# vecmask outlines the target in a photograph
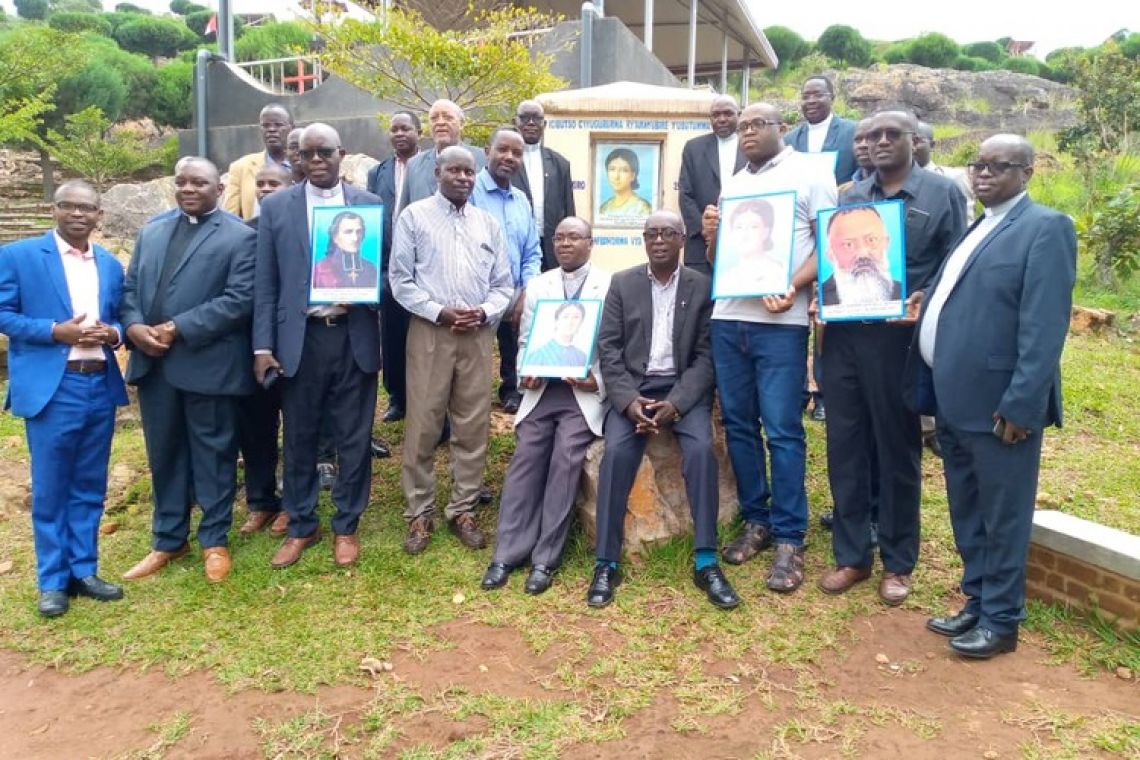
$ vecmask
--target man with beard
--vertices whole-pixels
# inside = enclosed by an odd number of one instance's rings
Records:
[[[833,266],[833,273],[822,285],[822,301],[825,306],[843,305],[876,304],[886,301],[901,300],[901,283],[891,277],[890,264],[887,254],[890,238],[885,225],[877,209],[871,206],[859,206],[837,210],[829,220],[827,227],[828,246],[827,256]]]
[[[242,156],[231,164],[228,171],[228,180],[221,203],[222,208],[247,220],[257,216],[259,211],[256,189],[256,175],[263,165],[275,163],[291,169],[291,163],[287,153],[287,137],[294,128],[293,119],[288,110],[280,104],[268,104],[260,111],[259,122],[264,150]]]

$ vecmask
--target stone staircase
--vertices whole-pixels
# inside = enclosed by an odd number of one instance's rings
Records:
[[[54,225],[50,204],[26,198],[9,199],[4,197],[0,202],[0,245],[24,238],[42,235]]]

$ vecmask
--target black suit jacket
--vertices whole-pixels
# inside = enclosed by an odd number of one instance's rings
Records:
[[[908,359],[904,397],[912,410],[937,414],[943,422],[964,431],[982,433],[992,430],[994,413],[1033,431],[1063,423],[1060,360],[1069,325],[1072,293],[1076,274],[1076,237],[1071,219],[1055,210],[1034,203],[1026,195],[972,251],[939,314],[932,371],[921,357],[918,341],[926,310],[945,270],[943,265],[927,294]]]
[[[177,329],[177,337],[164,358],[154,359],[128,343],[130,357],[125,380],[135,385],[161,361],[165,380],[182,391],[211,395],[245,395],[255,390],[248,326],[253,304],[255,234],[240,218],[219,209],[201,221],[203,227],[188,247],[174,272],[163,301]],[[147,316],[155,300],[167,248],[182,212],[176,210],[162,213],[146,223],[139,232],[124,283],[120,320],[125,330],[134,324],[148,324]]]
[[[570,164],[566,158],[554,150],[542,146],[541,150],[544,172],[544,194],[543,225],[540,231],[543,256],[542,270],[546,271],[557,267],[558,263],[553,254],[553,234],[558,224],[567,217],[576,215],[572,184]],[[526,175],[525,162],[513,176],[511,181],[514,186],[522,190],[533,206],[533,199],[531,191],[531,179]]]
[[[850,181],[858,167],[854,154],[854,138],[855,122],[833,115],[821,151],[837,151],[837,158],[834,173],[837,186]],[[808,152],[808,125],[806,121],[799,124],[785,135],[784,142],[800,152]]]
[[[679,177],[679,200],[681,213],[686,229],[685,262],[707,264],[706,243],[701,233],[701,220],[705,206],[717,204],[720,197],[722,180],[719,160],[718,139],[713,132],[687,141],[683,149],[681,170]],[[738,146],[734,172],[741,170],[748,162]]]
[[[387,273],[391,248],[393,229],[392,222],[395,209],[395,170],[396,160],[395,156],[390,156],[369,170],[367,177],[367,190],[379,198],[384,207],[381,259],[381,269]]]
[[[253,350],[271,350],[282,367],[285,378],[295,376],[300,363],[306,326],[311,274],[311,243],[305,194],[307,182],[268,196],[261,205],[257,244],[253,321]],[[348,308],[348,327],[353,356],[359,368],[367,374],[379,371],[381,363],[378,320],[375,306],[354,305]],[[346,183],[342,184],[346,205],[377,205],[381,198]]]
[[[645,263],[614,274],[605,302],[597,343],[600,366],[608,397],[615,410],[622,412],[640,395],[639,389],[644,379],[650,352],[654,316],[651,284]],[[674,361],[677,378],[668,398],[682,415],[698,404],[711,404],[714,376],[710,344],[710,322],[713,305],[710,295],[711,285],[709,278],[700,272],[681,266],[679,273],[672,337]]]

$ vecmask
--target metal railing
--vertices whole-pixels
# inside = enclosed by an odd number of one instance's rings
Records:
[[[324,81],[326,75],[318,55],[301,56],[239,62],[235,64],[268,89],[280,94],[299,94],[314,89]]]

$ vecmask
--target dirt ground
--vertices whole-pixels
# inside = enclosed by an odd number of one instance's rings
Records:
[[[942,638],[924,632],[918,613],[895,611],[859,620],[859,644],[805,675],[819,684],[812,701],[803,701],[804,670],[754,667],[741,672],[739,663],[707,659],[707,673],[724,677],[752,687],[740,713],[707,718],[697,731],[678,732],[673,726],[680,708],[672,697],[662,698],[624,721],[625,738],[613,742],[575,745],[562,755],[567,758],[751,758],[764,751],[771,757],[831,758],[835,757],[980,758],[991,760],[1025,756],[1029,747],[1056,744],[1058,726],[1089,725],[1104,717],[1140,722],[1140,687],[1105,673],[1089,679],[1067,666],[1047,665],[1043,651],[1031,642],[1022,644],[1016,653],[981,663],[964,662],[949,654]],[[22,655],[0,651],[0,758],[26,760],[69,758],[152,757],[237,760],[264,757],[262,739],[254,726],[258,718],[277,723],[316,708],[349,724],[359,721],[375,691],[351,686],[323,689],[314,695],[249,691],[229,694],[206,672],[171,680],[160,672],[100,669],[77,676],[30,664]],[[392,670],[377,674],[377,680],[395,679],[426,696],[453,687],[536,701],[569,696],[542,685],[560,664],[557,646],[535,656],[516,630],[454,620],[436,630],[455,646],[420,659],[408,655],[393,657]],[[424,742],[440,749],[486,727],[479,715],[457,722],[431,711],[398,721],[400,732],[388,755]],[[156,726],[181,712],[190,716],[190,729],[179,741],[156,752]],[[820,721],[824,708],[844,716],[838,721]],[[933,737],[923,738],[921,728],[927,724],[939,727]],[[347,746],[337,757],[357,757],[360,749]],[[794,732],[785,730],[790,719],[798,721]]]

